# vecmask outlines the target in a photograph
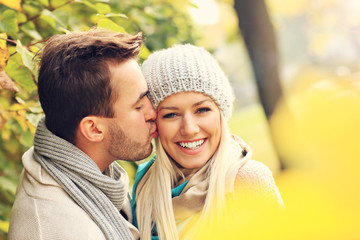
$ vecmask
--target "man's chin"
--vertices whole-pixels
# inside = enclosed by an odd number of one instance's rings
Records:
[[[143,160],[150,156],[153,151],[153,146],[151,142],[149,146],[147,149],[147,151],[143,151],[140,155],[133,160],[134,161],[138,161]]]

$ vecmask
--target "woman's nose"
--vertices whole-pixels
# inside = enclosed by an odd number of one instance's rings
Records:
[[[195,118],[190,114],[185,114],[187,115],[184,115],[181,126],[180,133],[185,136],[189,135],[193,135],[199,133],[200,129],[198,124]]]

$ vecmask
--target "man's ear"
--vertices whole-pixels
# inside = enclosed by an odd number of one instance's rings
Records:
[[[101,142],[104,138],[104,134],[105,126],[103,123],[102,119],[96,116],[86,116],[80,121],[79,126],[79,130],[83,137],[92,142]]]

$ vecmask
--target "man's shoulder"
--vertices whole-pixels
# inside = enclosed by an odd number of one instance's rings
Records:
[[[22,159],[24,167],[18,185],[17,195],[20,195],[20,191],[22,191],[22,196],[16,196],[16,199],[20,198],[24,201],[30,198],[40,200],[47,200],[57,202],[74,202],[70,197],[60,185],[34,158],[33,152],[33,148],[31,148],[23,155],[23,159]]]
[[[80,212],[75,208],[69,208],[56,203],[51,203],[46,200],[40,200],[32,199],[32,201],[27,207],[23,206],[20,209],[18,208],[13,211],[10,222],[8,240],[23,240],[28,239],[30,240],[37,239],[41,240],[50,239],[58,240],[63,239],[79,239],[105,240],[105,237],[96,224],[85,212]]]
[[[62,196],[56,193],[59,189],[54,186],[46,186],[43,189],[37,189],[37,192],[29,192],[29,189],[25,189],[24,185],[28,184],[25,173],[23,173],[22,180],[19,184],[19,188],[17,192],[12,210],[9,229],[9,240],[14,239],[101,239],[105,239],[101,231],[88,215],[64,192]],[[37,186],[40,188],[44,186]],[[32,188],[36,188],[34,185]]]
[[[87,213],[82,210],[66,192],[33,158],[31,152],[25,154],[23,158],[24,168],[20,178],[14,204],[12,208],[9,230],[9,240],[16,239],[22,240],[25,239],[105,239],[102,232],[88,215]]]

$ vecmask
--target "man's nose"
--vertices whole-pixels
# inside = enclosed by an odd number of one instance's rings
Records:
[[[181,126],[180,133],[185,136],[190,136],[199,133],[200,129],[200,128],[196,120],[192,115],[193,114],[185,114],[183,117]]]
[[[145,117],[146,121],[155,121],[157,116],[157,115],[156,111],[153,106],[149,99],[146,96],[147,101],[146,102],[146,110]]]

